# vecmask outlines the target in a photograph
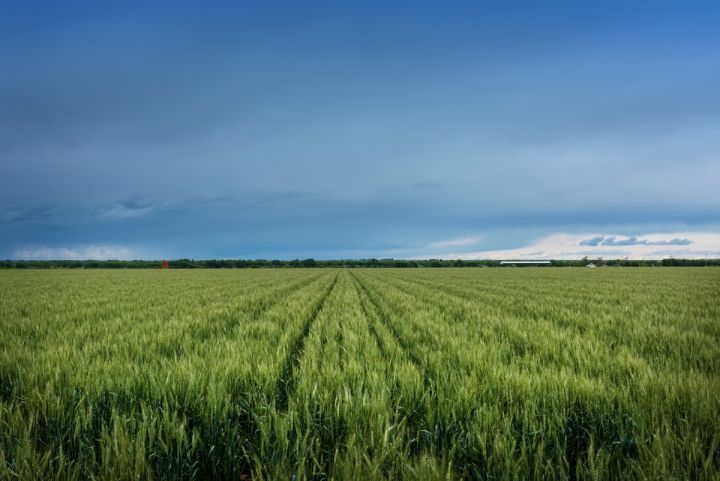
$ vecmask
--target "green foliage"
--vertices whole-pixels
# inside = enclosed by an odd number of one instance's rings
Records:
[[[261,479],[505,479],[631,479],[720,479],[720,302],[719,269],[285,269],[242,270],[8,270],[0,273],[0,480]]]
[[[381,259],[329,260],[317,260],[310,258],[302,260],[261,260],[209,259],[204,260],[180,259],[169,261],[169,266],[174,269],[201,268],[312,268],[316,267],[333,268],[414,268],[437,267],[502,267],[499,260],[444,260],[440,259],[414,260]],[[162,260],[133,260],[129,261],[111,260],[104,261],[96,260],[40,260],[36,261],[14,260],[0,260],[0,269],[5,268],[31,269],[38,268],[114,268],[161,268]],[[665,259],[661,261],[651,260],[626,260],[621,259],[609,260],[593,260],[598,266],[603,265],[615,267],[680,266],[688,267],[709,266],[720,266],[720,259]],[[589,261],[585,258],[581,260],[552,260],[551,265],[557,267],[585,267]]]

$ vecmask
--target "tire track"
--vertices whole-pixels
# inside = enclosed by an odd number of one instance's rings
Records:
[[[299,364],[303,351],[305,341],[313,324],[322,308],[333,290],[340,274],[336,274],[332,282],[314,306],[305,322],[301,333],[295,340],[291,346],[284,362],[282,370],[276,386],[276,407],[280,410],[288,410],[289,396],[294,389],[296,381],[295,371]]]
[[[401,415],[400,423],[405,425],[408,433],[405,443],[411,456],[418,456],[423,450],[423,433],[429,433],[428,414],[436,410],[437,396],[437,378],[400,333],[394,326],[382,306],[375,298],[368,287],[364,285],[360,279],[351,273],[352,277],[356,284],[363,311],[370,322],[370,331],[376,338],[379,347],[388,360],[386,347],[381,347],[382,341],[374,327],[377,320],[386,328],[395,340],[400,352],[417,371],[422,378],[423,391],[418,396],[402,397],[396,401],[395,407]],[[372,315],[370,309],[374,310]]]
[[[442,305],[436,302],[431,302],[424,298],[417,292],[407,285],[408,284],[417,288],[425,287],[421,282],[412,280],[407,280],[403,278],[390,277],[400,284],[394,283],[382,278],[377,278],[378,282],[381,282],[393,289],[395,289],[421,303],[428,306],[435,307]],[[461,319],[471,315],[467,307],[461,304],[448,301],[442,304],[454,310],[452,312],[454,319]],[[467,303],[469,299],[458,294],[449,291],[441,287],[434,288],[443,294]]]
[[[211,342],[216,343],[226,339],[232,339],[236,337],[242,323],[256,321],[262,318],[265,314],[292,294],[317,282],[325,273],[293,279],[284,284],[265,293],[260,289],[242,302],[234,306],[230,314],[222,312],[201,318],[202,323],[185,325],[175,331],[173,337],[169,338],[163,343],[157,345],[155,349],[158,354],[165,358],[186,357],[197,351],[206,343]],[[195,342],[183,349],[183,340],[189,334]]]
[[[364,294],[361,298],[361,304],[366,315],[370,318],[365,298],[369,303],[377,315],[371,317],[378,320],[389,330],[408,359],[418,370],[422,374],[424,384],[427,389],[432,385],[432,376],[424,364],[421,359],[390,321],[388,316],[382,307],[373,296],[370,291],[352,272],[351,275]],[[372,328],[371,330],[375,335],[377,341],[380,341],[379,336]]]
[[[365,295],[361,291],[358,280],[354,275],[350,274],[353,280],[353,283],[359,299],[362,311],[365,317],[369,322],[369,330],[383,359],[387,360],[389,359],[384,342],[383,342],[378,333],[375,326],[377,322],[377,315],[371,315],[366,304]]]
[[[378,279],[392,287],[393,287],[427,305],[431,305],[417,293],[413,288],[431,288],[436,290],[450,298],[456,299],[462,303],[471,301],[478,302],[473,296],[478,294],[472,291],[468,291],[467,288],[451,287],[444,285],[430,285],[428,281],[417,279],[406,278],[401,276],[387,276],[400,283],[400,285],[392,283],[386,279]],[[558,317],[546,314],[540,314],[531,311],[525,306],[519,306],[522,311],[522,315],[537,322],[548,322],[552,324],[554,329],[574,335],[591,336],[598,338],[597,333],[584,331],[577,325],[571,323],[567,323],[558,322]],[[467,319],[475,319],[476,315],[471,312],[465,306],[456,304],[449,304],[449,300],[445,303],[462,312],[455,317]],[[638,362],[645,362],[642,357],[634,356]],[[493,309],[501,315],[504,311],[493,308]],[[496,293],[490,294],[495,297],[499,297]],[[619,341],[621,345],[627,345],[621,341]],[[599,339],[598,343],[603,343]]]
[[[302,289],[310,285],[322,277],[322,273],[305,278],[303,278],[288,285],[277,288],[267,294],[254,299],[239,311],[249,313],[254,318],[258,318],[263,314],[281,301],[292,292]]]

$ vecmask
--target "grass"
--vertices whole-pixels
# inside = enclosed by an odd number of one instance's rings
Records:
[[[720,268],[554,269],[507,269],[312,269],[79,271],[75,270],[0,271],[0,479],[296,479],[589,479],[720,479]]]

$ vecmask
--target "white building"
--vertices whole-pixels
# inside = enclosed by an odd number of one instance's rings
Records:
[[[505,261],[501,261],[499,264],[507,266],[507,265],[512,266],[520,265],[541,266],[547,266],[551,265],[551,262],[546,260],[509,260]]]

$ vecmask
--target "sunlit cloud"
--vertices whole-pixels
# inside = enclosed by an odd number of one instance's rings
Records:
[[[688,238],[675,238],[667,240],[658,240],[640,239],[636,236],[632,236],[624,238],[619,238],[615,236],[596,236],[592,238],[580,241],[578,245],[585,246],[624,246],[647,245],[688,245],[692,243]]]
[[[660,259],[672,257],[691,258],[720,258],[720,233],[712,232],[680,232],[668,234],[649,234],[642,237],[600,234],[572,234],[558,233],[540,239],[520,248],[434,254],[415,256],[415,258],[473,259],[579,259],[583,257],[627,258],[636,259]]]

